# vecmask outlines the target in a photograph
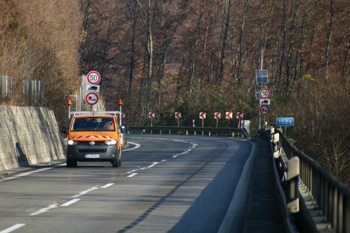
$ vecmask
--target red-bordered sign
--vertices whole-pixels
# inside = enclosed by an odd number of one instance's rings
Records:
[[[154,119],[155,117],[155,112],[149,112],[149,118]]]
[[[214,115],[214,119],[218,119],[216,120],[221,119],[221,113],[219,112],[215,112]]]
[[[260,113],[265,116],[268,115],[269,111],[269,106],[267,105],[262,105],[260,108]]]
[[[236,117],[236,119],[243,120],[243,112],[237,112]]]
[[[199,118],[202,119],[206,119],[206,112],[200,112],[199,114]]]
[[[175,112],[175,118],[177,119],[181,119],[181,112]]]
[[[95,85],[99,83],[101,79],[101,78],[100,74],[96,71],[90,71],[87,76],[87,81],[91,84]]]
[[[263,99],[268,99],[269,98],[271,94],[269,89],[265,88],[264,88],[260,90],[260,97]]]
[[[86,96],[86,101],[89,105],[93,105],[97,104],[98,100],[98,95],[95,93],[88,93]]]

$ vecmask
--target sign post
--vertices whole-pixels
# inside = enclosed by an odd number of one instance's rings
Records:
[[[178,128],[179,126],[179,120],[181,117],[181,112],[175,112],[175,118],[177,119],[178,123]]]
[[[218,126],[218,120],[221,119],[221,113],[219,112],[215,112],[214,115],[214,119],[216,119],[216,129]]]
[[[204,128],[204,121],[206,118],[206,112],[200,112],[199,114],[199,118],[202,119],[202,128]],[[204,135],[204,131],[202,131],[202,137]]]
[[[149,117],[151,120],[151,128],[153,126],[153,122],[152,121],[154,117],[155,119],[155,112],[149,112]]]
[[[261,65],[260,69],[256,69],[255,71],[257,87],[256,85],[256,94],[255,92],[256,99],[268,99],[270,95],[270,91],[265,87],[267,86],[262,86],[262,84],[266,84],[269,83],[268,78],[268,71],[267,69],[263,69],[263,52],[262,54],[263,49],[261,47],[261,57],[260,62],[261,60]],[[260,129],[261,123],[261,108],[262,106],[259,101],[259,115],[258,130]],[[265,106],[263,109],[266,110]],[[257,92],[258,90],[258,94]]]
[[[285,132],[285,136],[287,136],[287,126],[294,126],[294,118],[292,117],[281,117],[276,119],[276,126],[284,126]]]
[[[87,80],[88,84],[86,86],[86,91],[88,91],[87,95],[86,96],[86,101],[90,106],[91,104],[91,110],[93,109],[92,106],[93,105],[97,104],[98,100],[98,93],[100,92],[100,88],[99,84],[101,80],[101,75],[96,71],[90,71],[87,76]]]

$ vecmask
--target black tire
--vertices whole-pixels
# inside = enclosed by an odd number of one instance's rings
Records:
[[[119,153],[116,159],[112,161],[112,163],[113,167],[117,167],[121,166],[122,162],[121,157],[121,150],[119,150]]]
[[[67,167],[77,167],[77,161],[72,160],[68,160],[68,158],[66,161]]]
[[[118,158],[112,161],[112,166],[115,167],[119,167],[120,163]]]

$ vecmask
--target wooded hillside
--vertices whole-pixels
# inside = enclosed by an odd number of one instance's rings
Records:
[[[5,6],[0,9],[0,73],[14,77],[43,80],[46,85],[47,104],[59,114],[69,94],[75,94],[80,80],[80,75],[92,70],[98,70],[102,74],[101,91],[108,109],[117,109],[117,99],[123,99],[127,125],[149,124],[148,111],[157,112],[153,125],[176,125],[174,111],[182,112],[181,125],[191,125],[194,118],[199,126],[198,112],[205,111],[209,114],[205,126],[215,126],[213,112],[242,111],[245,119],[251,120],[253,133],[258,128],[258,102],[255,98],[255,77],[254,70],[260,68],[260,64],[269,71],[269,88],[272,94],[270,112],[265,121],[273,122],[280,116],[295,117],[295,126],[288,129],[288,135],[292,137],[298,148],[311,156],[348,185],[350,184],[348,172],[350,156],[349,110],[350,36],[350,2],[346,0],[200,0],[78,0],[51,0],[15,1],[0,0],[0,4]],[[227,120],[221,120],[218,126],[227,126]],[[232,121],[230,126],[236,126],[238,122]]]

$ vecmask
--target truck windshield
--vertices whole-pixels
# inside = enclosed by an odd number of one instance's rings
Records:
[[[76,117],[78,118],[74,118],[71,128],[71,132],[78,131],[114,131],[115,129],[114,123],[112,117]]]

